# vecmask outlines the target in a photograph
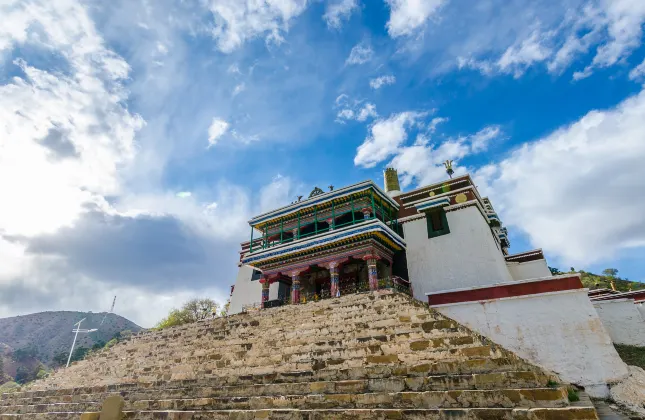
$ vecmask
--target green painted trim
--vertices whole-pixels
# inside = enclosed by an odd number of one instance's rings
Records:
[[[432,238],[445,235],[450,233],[450,231],[447,219],[446,212],[442,209],[434,209],[425,211],[426,215],[427,228],[428,232],[428,238]],[[441,219],[442,221],[443,229],[437,230],[433,230],[432,224],[432,220],[429,214],[435,212],[440,212]]]

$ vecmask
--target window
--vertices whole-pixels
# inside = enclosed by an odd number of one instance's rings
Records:
[[[251,281],[255,281],[259,280],[262,276],[262,273],[258,270],[256,270],[254,269],[252,274]]]
[[[433,209],[426,212],[426,216],[428,233],[428,238],[432,238],[450,233],[446,215],[445,211],[440,208],[438,209]]]

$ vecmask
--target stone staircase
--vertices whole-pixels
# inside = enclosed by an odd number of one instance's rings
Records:
[[[124,397],[126,419],[417,419],[597,419],[594,407],[573,407],[569,405],[566,385],[553,385],[558,379],[404,294],[379,292],[350,295],[339,298],[236,315],[163,330],[143,333],[33,384],[29,390],[3,395],[0,399],[0,420],[39,419],[79,419],[82,413],[98,412],[104,399],[115,394]]]

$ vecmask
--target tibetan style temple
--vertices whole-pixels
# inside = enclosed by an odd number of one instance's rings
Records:
[[[413,294],[417,299],[426,300],[428,294],[443,290],[539,277],[551,275],[541,250],[512,255],[508,254],[509,243],[506,231],[488,199],[480,196],[469,174],[406,192],[401,191],[396,170],[389,168],[384,173],[385,191],[370,180],[326,192],[315,188],[308,197],[251,219],[251,238],[241,245],[239,274],[234,285],[229,309],[232,314],[246,309],[292,304],[382,288],[393,288]]]

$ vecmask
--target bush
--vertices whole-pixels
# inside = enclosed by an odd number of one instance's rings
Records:
[[[578,391],[573,388],[569,387],[568,390],[568,398],[570,402],[576,402],[580,400],[580,399],[577,392]]]
[[[161,329],[194,322],[216,316],[219,314],[219,304],[211,299],[193,299],[184,304],[181,309],[172,309],[166,318],[162,319],[155,327],[157,329]]]
[[[17,383],[12,381],[10,381],[0,385],[0,394],[5,393],[13,392],[18,390],[21,386]]]

